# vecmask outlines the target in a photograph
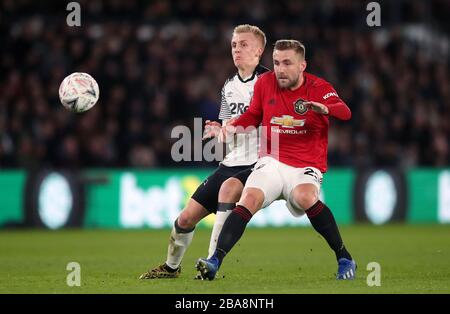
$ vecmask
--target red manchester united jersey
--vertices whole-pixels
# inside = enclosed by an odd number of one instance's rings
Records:
[[[314,75],[304,72],[304,83],[295,90],[283,89],[279,87],[274,72],[270,71],[262,75],[255,85],[253,97],[249,109],[236,120],[233,125],[245,128],[252,126],[256,127],[262,125],[260,156],[271,156],[288,165],[299,168],[310,166],[315,167],[324,173],[327,169],[327,152],[328,138],[329,116],[344,120],[350,119],[351,115],[350,109],[340,98],[330,83]],[[319,114],[302,104],[306,101],[313,101],[321,103],[327,106],[329,110],[329,115]]]

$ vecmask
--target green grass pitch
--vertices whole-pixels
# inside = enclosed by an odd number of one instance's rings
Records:
[[[65,231],[7,230],[0,231],[0,293],[175,293],[184,294],[207,293],[279,293],[294,294],[317,293],[450,293],[450,226],[437,225],[424,226],[391,225],[382,227],[360,225],[342,227],[341,231],[347,246],[356,259],[359,267],[356,281],[337,282],[334,278],[336,263],[334,256],[323,239],[311,228],[287,228],[247,229],[242,239],[226,258],[216,281],[204,281],[192,280],[196,273],[194,266],[196,259],[206,254],[209,241],[210,229],[197,229],[193,242],[186,255],[182,265],[183,269],[180,279],[141,280],[136,279],[143,271],[164,261],[167,249],[169,230],[147,230],[131,231],[109,230],[69,230]],[[68,287],[66,283],[66,265],[73,260],[81,265],[81,287]],[[366,278],[370,272],[366,269],[368,262],[378,262],[381,267],[381,287],[367,287]]]

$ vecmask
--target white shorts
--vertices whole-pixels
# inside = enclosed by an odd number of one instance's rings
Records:
[[[266,207],[276,200],[281,199],[286,200],[286,205],[294,217],[302,216],[306,209],[301,208],[292,198],[291,193],[297,185],[310,183],[316,186],[319,194],[321,186],[323,175],[318,169],[313,167],[297,168],[287,165],[269,156],[266,156],[259,159],[255,165],[253,171],[248,178],[244,188],[257,188],[263,191],[264,195],[264,201],[262,208]]]

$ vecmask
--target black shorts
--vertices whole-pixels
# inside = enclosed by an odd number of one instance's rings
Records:
[[[241,166],[229,167],[221,165],[207,178],[206,178],[193,194],[191,198],[199,203],[211,213],[216,213],[218,204],[218,196],[220,188],[223,182],[229,178],[233,177],[241,181],[244,186],[248,177],[251,173],[253,169],[254,164],[247,166]]]

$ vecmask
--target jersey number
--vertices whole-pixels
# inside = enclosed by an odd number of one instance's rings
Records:
[[[243,103],[230,103],[231,112],[233,115],[238,114],[242,114],[247,110],[249,106],[247,104],[247,106]]]

